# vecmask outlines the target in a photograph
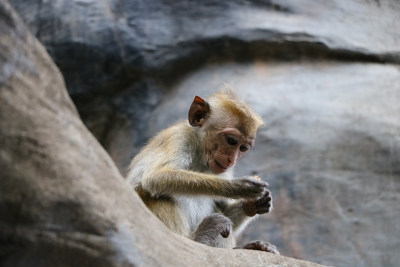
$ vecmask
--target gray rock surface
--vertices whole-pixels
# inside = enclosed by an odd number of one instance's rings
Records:
[[[175,84],[187,75],[205,65],[226,62],[249,62],[274,59],[289,61],[305,58],[383,62],[399,62],[400,20],[400,3],[396,0],[366,1],[354,1],[336,0],[327,2],[310,0],[282,1],[269,0],[265,1],[240,0],[228,1],[211,0],[201,1],[173,1],[81,0],[33,1],[12,0],[11,2],[36,36],[45,46],[64,75],[67,87],[86,125],[112,156],[120,170],[124,173],[129,160],[148,139],[148,116],[161,100],[166,92],[173,90]]]
[[[168,126],[170,117],[185,117],[187,106],[193,95],[200,91],[207,95],[228,80],[257,112],[261,113],[267,125],[259,131],[254,150],[249,153],[237,167],[237,176],[255,174],[268,181],[274,197],[274,209],[270,214],[262,216],[250,226],[243,239],[242,244],[255,239],[268,240],[279,247],[283,254],[337,266],[396,266],[400,259],[396,251],[400,245],[400,239],[395,233],[400,232],[400,182],[400,82],[400,71],[398,66],[367,63],[349,63],[304,61],[293,63],[227,64],[207,67],[189,76],[177,86],[173,93],[167,95],[154,112],[149,123],[151,133]]]
[[[207,96],[227,82],[236,88],[263,117],[268,125],[259,133],[256,147],[236,170],[238,175],[256,173],[270,183],[275,199],[275,210],[254,223],[243,237],[243,241],[259,238],[276,243],[284,255],[340,266],[397,266],[400,261],[398,250],[400,244],[399,231],[400,125],[399,94],[400,32],[400,2],[396,0],[362,1],[335,0],[331,1],[300,0],[294,1],[216,1],[167,1],[85,0],[29,1],[13,0],[12,3],[32,31],[45,46],[65,77],[68,90],[85,124],[100,142],[123,174],[130,159],[154,133],[177,120],[185,118],[188,105],[195,95]]]
[[[66,90],[61,74],[39,42],[30,33],[7,2],[0,0],[0,167],[1,171],[0,194],[0,266],[183,266],[319,266],[315,264],[262,252],[211,248],[173,234],[151,214],[119,173],[111,159],[83,124]]]

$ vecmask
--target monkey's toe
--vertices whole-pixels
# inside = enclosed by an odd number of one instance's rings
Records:
[[[223,238],[225,238],[229,237],[230,233],[230,228],[227,228],[225,229],[220,233]]]
[[[272,253],[278,255],[280,255],[279,251],[277,250],[276,246],[273,245],[267,242],[262,241],[258,240],[259,241],[254,241],[248,244],[243,247],[245,249],[258,250]]]

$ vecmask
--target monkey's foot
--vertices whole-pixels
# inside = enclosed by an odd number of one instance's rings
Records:
[[[279,255],[281,254],[279,252],[275,246],[267,242],[266,242],[258,240],[257,241],[253,241],[250,243],[244,246],[243,249],[259,250],[262,251],[273,253]]]
[[[193,235],[193,240],[200,243],[206,244],[206,245],[215,247],[216,245],[215,243],[218,236],[220,235],[224,238],[228,238],[232,231],[232,221],[224,215],[218,213],[214,213],[203,219],[203,220],[196,229]]]

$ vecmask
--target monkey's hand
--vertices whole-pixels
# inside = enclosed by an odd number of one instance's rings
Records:
[[[272,198],[271,194],[269,190],[265,189],[260,198],[247,200],[243,202],[242,207],[244,211],[247,216],[252,217],[256,215],[257,214],[264,214],[270,212],[272,209]]]
[[[254,199],[262,196],[264,191],[269,186],[268,183],[254,179],[255,178],[248,176],[250,177],[244,177],[232,180],[231,185],[232,189],[230,193],[227,197],[234,198]]]
[[[273,245],[267,242],[266,242],[258,240],[257,241],[253,241],[250,243],[244,246],[243,249],[259,250],[262,251],[269,252],[275,254],[280,255],[279,251],[277,250],[276,246]]]

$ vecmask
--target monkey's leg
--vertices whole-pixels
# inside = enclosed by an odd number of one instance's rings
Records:
[[[262,251],[273,253],[279,255],[281,254],[279,252],[275,246],[267,242],[266,242],[258,240],[257,241],[253,241],[250,243],[244,246],[243,249],[259,250]]]
[[[223,215],[218,213],[215,213],[208,216],[200,223],[196,229],[193,234],[193,240],[197,242],[202,243],[209,246],[215,247],[220,234],[223,238],[228,238],[232,231],[232,224],[231,220]]]
[[[250,221],[251,219],[250,217],[246,215],[244,209],[242,208],[243,202],[243,200],[236,201],[228,203],[228,202],[224,200],[219,200],[221,201],[215,201],[217,211],[220,212],[231,220],[233,224],[233,232],[234,230],[236,236],[242,232],[242,231]]]

